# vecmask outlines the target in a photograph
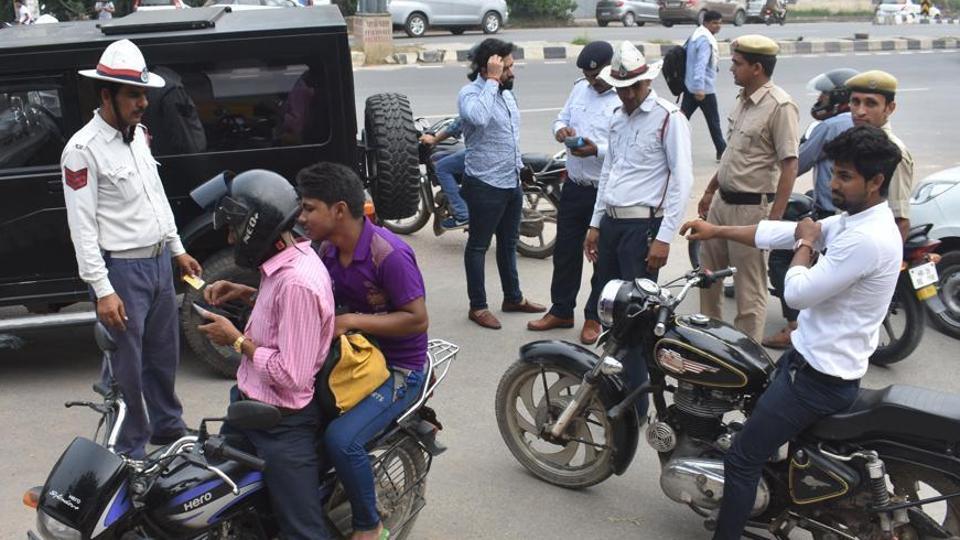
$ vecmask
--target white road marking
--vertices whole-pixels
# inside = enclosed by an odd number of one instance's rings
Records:
[[[548,64],[567,64],[571,62],[568,60],[547,60],[543,63]]]

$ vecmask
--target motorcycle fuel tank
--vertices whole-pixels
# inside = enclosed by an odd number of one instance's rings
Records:
[[[37,509],[40,514],[38,524],[42,532],[51,519],[77,531],[85,538],[114,538],[113,529],[132,508],[127,491],[125,466],[122,459],[89,439],[77,437],[66,449],[52,470],[42,490]]]
[[[763,389],[774,366],[772,361],[761,346],[730,324],[698,314],[677,317],[676,322],[654,346],[655,361],[666,374],[679,380],[702,386],[737,389],[754,392]]]
[[[233,493],[232,488],[213,472],[182,459],[176,459],[167,470],[159,476],[147,495],[146,500],[152,520],[174,538],[194,534],[221,521],[250,497],[262,492],[264,484],[262,473],[251,470],[233,461],[211,462],[235,482],[240,494]]]

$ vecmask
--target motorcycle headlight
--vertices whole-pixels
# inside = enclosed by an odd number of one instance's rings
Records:
[[[82,536],[80,532],[64,524],[40,510],[37,511],[37,526],[40,537],[46,540],[81,540]]]
[[[956,185],[956,182],[948,182],[926,182],[919,185],[911,198],[911,204],[923,204],[947,191]]]
[[[598,315],[600,322],[603,326],[610,327],[614,325],[615,313],[621,290],[625,286],[632,286],[631,282],[620,280],[610,280],[603,288],[599,297],[598,304]]]

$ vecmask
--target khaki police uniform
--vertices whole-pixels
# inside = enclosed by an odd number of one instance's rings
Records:
[[[722,156],[717,175],[719,187],[712,200],[707,218],[710,223],[729,226],[754,225],[767,218],[774,199],[783,160],[797,157],[799,144],[799,109],[788,93],[769,81],[748,97],[740,95],[736,106],[728,118],[727,149]],[[739,270],[734,277],[738,310],[734,325],[760,343],[763,336],[767,296],[767,273],[765,252],[732,241],[712,240],[703,243],[701,254],[704,267],[713,269],[734,266]],[[775,42],[761,36],[745,36],[734,42],[735,51],[774,55],[778,48]],[[712,318],[722,318],[721,305],[722,283],[701,291],[701,311]]]

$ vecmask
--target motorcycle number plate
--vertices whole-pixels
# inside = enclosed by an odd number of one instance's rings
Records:
[[[939,279],[936,267],[933,262],[929,262],[909,269],[909,274],[913,285],[915,289],[919,289],[937,283]]]

